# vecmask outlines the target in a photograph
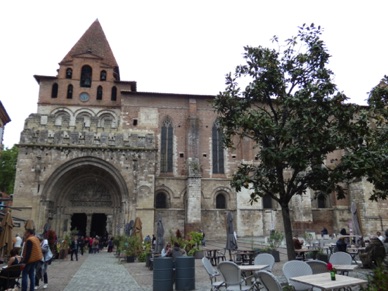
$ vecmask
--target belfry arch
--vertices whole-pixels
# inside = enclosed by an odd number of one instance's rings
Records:
[[[128,188],[120,172],[111,164],[105,161],[95,157],[82,157],[70,161],[57,168],[49,178],[42,191],[40,204],[39,219],[42,224],[50,224],[53,229],[57,230],[57,234],[61,236],[66,232],[70,232],[72,226],[77,225],[84,229],[77,228],[83,235],[92,235],[92,223],[95,219],[96,215],[101,216],[106,216],[106,221],[104,227],[109,234],[115,235],[118,230],[118,226],[122,224],[130,210]],[[76,219],[86,216],[86,223],[84,221],[77,223]]]

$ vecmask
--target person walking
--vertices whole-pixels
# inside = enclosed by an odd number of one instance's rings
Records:
[[[16,234],[15,238],[14,247],[18,252],[19,255],[20,253],[20,251],[22,243],[22,239],[19,234]]]
[[[43,279],[44,284],[42,289],[46,289],[48,286],[48,277],[47,273],[48,265],[53,256],[53,255],[50,248],[49,247],[48,240],[43,237],[43,235],[39,235],[36,237],[38,237],[43,255],[43,260],[38,263],[37,265],[35,279],[35,289],[39,289],[39,281]]]
[[[82,236],[78,238],[78,247],[80,251],[81,255],[83,255],[84,251],[84,241],[85,241],[83,236]]]
[[[78,260],[78,240],[77,236],[73,236],[73,238],[70,246],[71,252],[71,261],[73,261],[73,256],[74,254],[77,262]]]
[[[28,278],[30,282],[30,291],[33,291],[35,287],[35,272],[36,264],[43,259],[43,254],[41,248],[39,239],[35,236],[34,230],[30,229],[26,229],[24,236],[24,240],[25,242],[23,247],[22,256],[22,262],[25,266],[22,272],[22,291],[27,291],[28,283]]]

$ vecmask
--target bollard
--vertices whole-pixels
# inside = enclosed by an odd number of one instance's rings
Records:
[[[183,256],[181,257],[177,257],[175,260],[176,271],[175,278],[175,289],[178,290],[194,290],[195,288],[195,260],[193,256]]]
[[[158,257],[153,259],[153,291],[172,291],[173,289],[173,261],[172,257]]]

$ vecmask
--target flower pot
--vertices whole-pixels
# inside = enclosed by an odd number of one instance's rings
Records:
[[[135,256],[127,256],[126,258],[128,263],[136,261],[135,260]]]
[[[275,251],[274,249],[270,251],[270,255],[271,253],[275,259],[275,262],[280,262],[280,252],[276,250]]]

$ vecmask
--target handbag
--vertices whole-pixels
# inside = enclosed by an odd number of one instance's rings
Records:
[[[46,262],[50,261],[53,257],[53,254],[49,246],[48,245],[48,249],[46,254],[45,255],[45,259],[44,257],[45,262]]]

